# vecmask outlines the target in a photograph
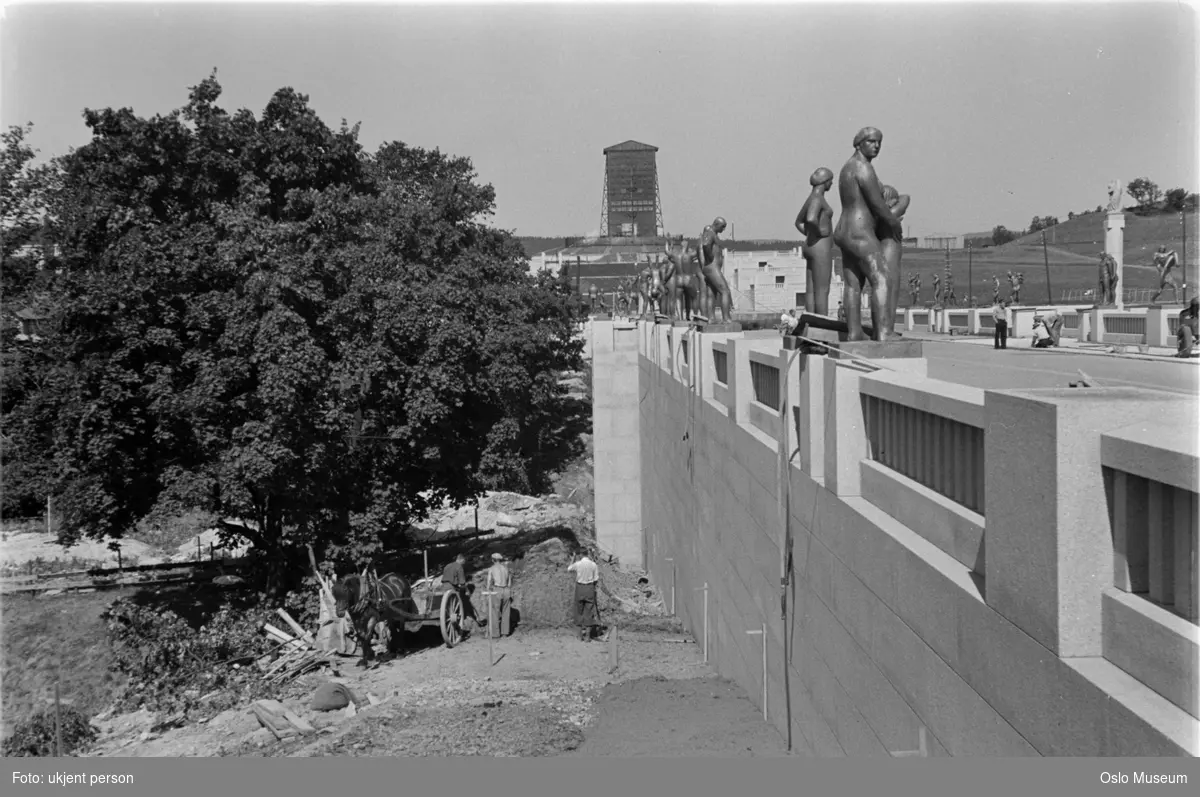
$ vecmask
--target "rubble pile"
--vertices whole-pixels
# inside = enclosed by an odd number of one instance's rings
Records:
[[[521,531],[563,524],[584,518],[585,512],[576,505],[559,501],[555,496],[534,497],[508,492],[489,491],[475,504],[469,504],[455,509],[448,504],[431,512],[427,519],[414,525],[418,530],[442,534],[477,529],[498,537],[511,536]]]

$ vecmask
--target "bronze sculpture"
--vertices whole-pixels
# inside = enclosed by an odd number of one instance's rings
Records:
[[[1165,245],[1160,245],[1154,257],[1153,263],[1158,274],[1159,282],[1158,290],[1151,300],[1157,305],[1158,299],[1168,286],[1172,289],[1175,303],[1180,301],[1181,282],[1173,272],[1178,263],[1178,258],[1174,249],[1168,252]]]
[[[1021,292],[1024,280],[1023,272],[1017,272],[1015,275],[1015,280],[1012,291],[1012,299],[1014,304],[1019,304]]]
[[[918,306],[920,298],[920,290],[921,284],[919,274],[911,274],[908,281],[911,301],[911,306],[915,307]]]
[[[902,239],[899,235],[888,234],[892,231],[882,228],[876,231],[891,281],[889,285],[887,315],[893,325],[899,301],[899,282],[901,271]],[[882,187],[885,202],[898,221],[902,221],[910,203],[910,196],[900,194],[893,186],[887,185]]]
[[[712,224],[705,227],[698,243],[697,250],[700,272],[711,293],[702,290],[700,299],[701,313],[706,319],[713,319],[714,300],[719,304],[723,314],[722,323],[732,323],[732,298],[730,289],[723,275],[724,255],[723,246],[718,235],[726,229],[726,221],[718,216]]]
[[[1000,303],[1000,282],[998,276],[993,275],[993,304]]]
[[[1117,275],[1117,263],[1112,255],[1105,252],[1100,254],[1098,302],[1098,306],[1110,306],[1116,304],[1116,290],[1119,279]]]
[[[664,293],[667,305],[666,313],[676,319],[688,321],[704,316],[703,311],[704,280],[699,267],[698,252],[685,241],[678,250],[673,250],[668,242],[665,246],[667,262],[664,266],[662,277],[665,288]]]
[[[942,303],[942,296],[941,277],[935,272],[933,275],[933,283],[934,305],[936,307],[940,307]]]
[[[826,193],[832,185],[833,173],[825,167],[820,167],[810,177],[811,191],[795,219],[795,227],[804,237],[801,247],[801,252],[806,262],[805,312],[828,315],[829,292],[833,270],[833,212],[826,198]]]
[[[957,303],[957,299],[954,287],[953,273],[948,263],[945,268],[944,293],[944,304],[954,307]]]
[[[853,138],[854,153],[841,169],[838,182],[842,211],[834,232],[834,240],[843,254],[843,273],[847,297],[858,297],[869,283],[874,339],[880,341],[894,339],[894,315],[888,316],[887,309],[890,305],[889,292],[897,289],[890,276],[878,236],[878,230],[885,230],[898,239],[902,238],[902,225],[884,201],[882,186],[871,163],[881,150],[883,135],[877,128],[864,127]],[[861,317],[861,301],[845,302],[849,340],[866,340]]]

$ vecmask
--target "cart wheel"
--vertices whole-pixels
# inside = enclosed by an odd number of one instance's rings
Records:
[[[451,589],[446,591],[443,595],[440,612],[440,629],[447,647],[453,647],[462,640],[462,627],[464,616],[464,609],[460,598],[457,592]]]

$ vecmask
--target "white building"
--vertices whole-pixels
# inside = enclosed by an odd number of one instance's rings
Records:
[[[724,273],[733,291],[735,309],[741,311],[777,311],[792,310],[804,307],[807,289],[806,278],[806,263],[798,248],[787,251],[726,251]],[[843,286],[838,270],[835,265],[830,292],[830,307],[834,310],[840,306]]]

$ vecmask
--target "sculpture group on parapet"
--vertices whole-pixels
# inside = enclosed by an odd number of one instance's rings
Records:
[[[713,318],[715,308],[720,308],[723,323],[732,323],[732,292],[723,274],[724,248],[719,236],[726,228],[727,222],[718,216],[712,224],[705,227],[696,246],[686,240],[675,249],[668,243],[665,247],[665,261],[656,275],[649,269],[642,273],[645,281],[659,280],[660,287],[656,312],[682,320],[695,320],[707,322]]]
[[[914,308],[919,304],[920,298],[921,282],[919,274],[913,274],[909,276],[908,281],[911,304]]]
[[[1172,290],[1175,303],[1181,302],[1182,282],[1174,270],[1178,264],[1178,257],[1174,250],[1168,251],[1166,245],[1160,245],[1154,257],[1153,263],[1157,271],[1159,283],[1157,291],[1151,301],[1156,304],[1160,296],[1169,286]]]
[[[1023,272],[1017,272],[1007,271],[1007,281],[1009,282],[1010,290],[1009,301],[1013,304],[1020,304],[1020,295],[1024,280]]]

